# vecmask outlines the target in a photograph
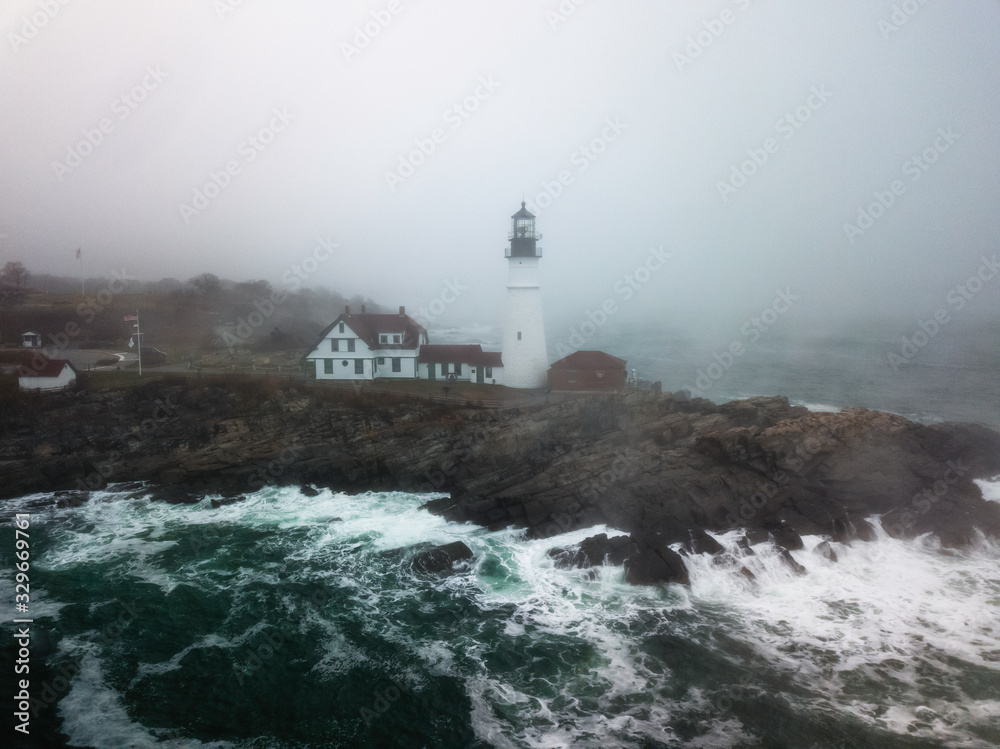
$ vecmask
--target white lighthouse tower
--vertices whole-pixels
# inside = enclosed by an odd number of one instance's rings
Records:
[[[527,210],[523,201],[520,210],[512,216],[509,247],[505,254],[509,262],[507,302],[503,345],[504,385],[514,388],[543,388],[547,385],[548,359],[543,321],[541,294],[539,280],[539,261],[542,249],[536,246],[541,235],[535,233],[535,216]]]

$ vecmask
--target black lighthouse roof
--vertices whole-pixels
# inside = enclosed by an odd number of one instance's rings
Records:
[[[513,219],[526,218],[533,219],[537,217],[526,209],[526,204],[523,200],[521,204],[521,209],[510,217]]]

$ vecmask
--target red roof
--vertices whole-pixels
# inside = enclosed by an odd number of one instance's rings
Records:
[[[452,345],[423,345],[418,356],[418,363],[462,363],[479,366],[499,367],[503,366],[500,352],[484,352],[480,344],[456,344]]]
[[[75,372],[77,372],[69,360],[63,359],[47,359],[41,367],[36,366],[39,362],[34,358],[30,358],[18,368],[18,377],[35,377],[54,378],[58,377],[67,365]]]
[[[552,364],[550,368],[569,369],[594,369],[598,370],[619,369],[625,369],[627,361],[599,351],[578,351]]]
[[[420,345],[420,336],[428,331],[406,314],[387,314],[365,313],[352,315],[344,313],[322,332],[313,348],[314,351],[319,345],[339,323],[343,322],[372,349],[417,349]],[[379,343],[379,334],[401,334],[402,338],[399,344]]]

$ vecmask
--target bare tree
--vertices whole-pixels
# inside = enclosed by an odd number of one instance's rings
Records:
[[[0,277],[6,282],[18,288],[26,285],[30,274],[21,261],[8,261],[0,271]]]
[[[204,295],[214,294],[221,289],[221,282],[218,276],[211,273],[203,273],[193,278],[188,282],[200,293]]]

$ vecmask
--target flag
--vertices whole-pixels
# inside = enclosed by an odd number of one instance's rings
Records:
[[[129,348],[135,347],[134,346],[134,339],[132,338],[131,337],[128,343]]]
[[[137,315],[132,315],[128,316],[125,316],[124,319],[125,322],[134,321],[138,322],[138,318]]]
[[[82,258],[81,257],[81,248],[79,248],[76,250],[75,257],[78,259]]]

